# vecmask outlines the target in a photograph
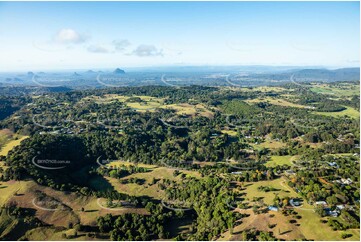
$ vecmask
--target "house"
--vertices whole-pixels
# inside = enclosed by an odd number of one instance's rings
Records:
[[[297,199],[291,199],[289,203],[292,205],[290,206],[297,207],[301,205],[301,204],[299,200]]]
[[[321,205],[325,206],[328,204],[324,201],[316,201],[315,204],[317,205]]]
[[[341,179],[341,183],[345,185],[349,185],[352,184],[352,180],[349,178],[346,179],[342,178]]]
[[[333,210],[333,211],[329,208],[325,208],[324,211],[325,209],[326,213],[328,216],[337,217],[339,216],[339,211],[337,210]]]
[[[345,206],[341,204],[342,205],[336,205],[336,208],[339,210],[341,210],[345,209]]]
[[[339,168],[339,167],[336,162],[328,162],[328,164],[329,166]]]
[[[274,206],[268,206],[268,210],[273,211],[278,211],[278,207]]]

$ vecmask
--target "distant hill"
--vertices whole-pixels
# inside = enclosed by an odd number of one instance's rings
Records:
[[[299,78],[308,78],[317,79],[325,80],[330,81],[355,81],[360,79],[360,69],[358,68],[343,68],[341,69],[330,70],[326,69],[305,69],[295,72],[295,75]]]
[[[75,73],[74,71],[73,76],[82,76],[76,72]]]
[[[118,68],[114,70],[113,73],[116,74],[125,74],[125,71],[121,69]]]
[[[344,68],[332,70],[326,69],[316,68],[311,69],[293,69],[281,72],[276,72],[278,73],[273,72],[257,74],[251,74],[248,76],[254,79],[274,80],[285,81],[290,80],[290,77],[293,75],[296,80],[303,81],[322,81],[326,82],[345,81],[356,81],[360,80],[360,68]]]

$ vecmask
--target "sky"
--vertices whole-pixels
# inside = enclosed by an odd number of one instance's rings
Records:
[[[207,65],[257,65],[351,67],[359,66],[360,54],[360,2],[0,2],[0,72],[59,69],[88,69],[144,67],[160,66]]]

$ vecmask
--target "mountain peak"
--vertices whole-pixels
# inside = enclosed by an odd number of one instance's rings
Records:
[[[125,71],[119,68],[117,68],[112,72],[115,74],[125,74]]]

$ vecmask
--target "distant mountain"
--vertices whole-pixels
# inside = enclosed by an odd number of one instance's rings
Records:
[[[29,76],[33,76],[34,74],[34,73],[30,71],[26,74]]]
[[[89,70],[85,72],[88,74],[92,74],[96,73],[96,72],[92,70]]]
[[[315,68],[309,69],[303,69],[295,69],[289,70],[282,72],[273,72],[257,74],[252,73],[248,75],[249,78],[256,79],[272,80],[283,81],[290,81],[291,76],[293,76],[295,80],[302,81],[321,81],[325,82],[346,81],[356,81],[360,80],[360,68],[345,68],[332,70],[328,69]]]
[[[114,70],[113,73],[116,74],[125,74],[125,71],[121,69],[118,68]]]
[[[75,73],[74,71],[73,76],[82,76],[76,72]]]
[[[360,68],[342,68],[340,69],[331,70],[325,69],[306,69],[300,70],[295,72],[295,75],[299,78],[310,78],[315,79],[316,82],[318,80],[316,79],[331,81],[355,81],[360,79]]]

